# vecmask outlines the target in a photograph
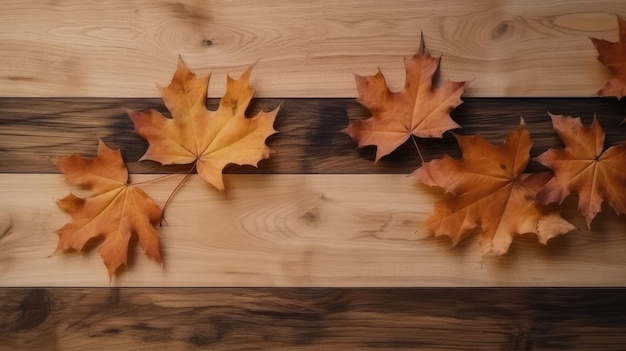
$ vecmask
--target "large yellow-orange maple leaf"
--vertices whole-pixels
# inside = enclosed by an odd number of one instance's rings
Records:
[[[237,81],[228,77],[226,91],[216,111],[207,110],[206,104],[209,76],[198,78],[187,67],[180,58],[178,67],[169,85],[165,87],[158,87],[172,118],[165,117],[156,110],[140,112],[128,110],[129,115],[135,126],[135,131],[149,141],[149,148],[140,160],[153,160],[164,164],[187,164],[195,162],[198,173],[202,178],[220,190],[224,189],[222,173],[224,167],[229,164],[246,164],[256,166],[259,161],[269,157],[270,150],[265,143],[266,138],[275,133],[273,125],[278,109],[268,112],[261,112],[253,118],[246,118],[245,112],[255,92],[249,87],[250,67]]]
[[[449,194],[446,198],[436,203],[433,213],[424,222],[423,229],[436,235],[448,235],[454,244],[458,243],[466,233],[480,228],[481,233],[480,243],[484,255],[492,256],[506,254],[515,234],[536,233],[540,242],[545,244],[549,239],[574,229],[572,225],[563,219],[554,208],[540,208],[534,202],[536,191],[550,179],[550,174],[546,173],[528,174],[522,173],[530,158],[529,151],[533,143],[523,122],[517,129],[509,134],[502,145],[496,146],[491,144],[480,135],[468,136],[455,135],[464,157],[458,161],[446,155],[442,158],[425,163],[413,173],[425,185],[440,187]]]
[[[92,195],[84,199],[71,194],[57,202],[62,209],[71,214],[72,220],[57,231],[59,238],[57,252],[70,249],[81,251],[87,242],[96,238],[103,238],[98,250],[107,268],[110,279],[121,265],[126,265],[127,261],[128,244],[132,234],[136,235],[144,252],[160,263],[159,236],[154,227],[161,218],[161,210],[147,194],[137,187],[128,184],[128,172],[119,150],[113,152],[100,140],[97,157],[93,159],[87,159],[75,154],[68,157],[57,158],[55,162],[59,169],[63,172],[68,183],[81,186],[90,190]]]
[[[608,67],[613,74],[615,76],[605,84],[597,93],[602,96],[614,96],[620,99],[626,95],[626,19],[617,16],[619,31],[619,39],[616,43],[601,39],[591,38],[592,41],[599,54],[598,59],[601,63]]]
[[[357,101],[369,110],[373,117],[367,119],[350,123],[348,127],[342,130],[358,142],[358,147],[373,145],[377,147],[375,162],[384,156],[389,154],[401,145],[412,135],[425,138],[440,137],[445,131],[461,127],[452,120],[449,114],[453,109],[462,103],[461,96],[464,92],[465,82],[455,82],[448,80],[441,87],[433,88],[432,79],[439,65],[440,58],[434,58],[424,49],[423,40],[419,50],[411,59],[405,60],[406,77],[404,91],[392,93],[388,88],[384,77],[379,68],[377,75],[369,76],[355,76],[358,93]]]
[[[595,116],[591,126],[585,127],[579,118],[568,116],[550,114],[554,128],[565,144],[565,149],[550,149],[535,159],[553,170],[554,178],[537,193],[537,202],[544,204],[555,202],[561,203],[570,193],[577,193],[579,198],[578,210],[585,216],[588,227],[596,215],[601,211],[601,205],[604,199],[619,214],[626,213],[626,143],[610,147],[603,152],[604,148],[605,134]]]

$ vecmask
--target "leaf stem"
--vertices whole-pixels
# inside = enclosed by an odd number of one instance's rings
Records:
[[[164,205],[163,206],[162,210],[160,224],[158,224],[162,227],[164,222],[167,226],[167,222],[165,219],[165,213],[166,209],[170,203],[174,196],[180,189],[184,183],[189,177],[190,176],[192,171],[196,168],[196,163],[198,162],[194,162],[183,178],[177,185],[169,196]]]
[[[411,140],[412,140],[415,147],[419,156],[422,166],[425,162],[425,161],[421,152],[418,146],[415,136],[412,133],[411,136]]]
[[[179,174],[177,173],[170,173],[155,178],[140,182],[132,183],[129,185],[138,186],[146,184],[147,184],[158,181],[171,176],[174,175]]]

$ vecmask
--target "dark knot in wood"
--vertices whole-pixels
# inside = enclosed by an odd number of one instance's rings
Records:
[[[306,211],[302,217],[306,224],[309,225],[314,225],[318,222],[319,222],[321,215],[320,217],[319,209],[316,207],[310,209]]]
[[[21,313],[20,313],[18,317],[14,322],[14,330],[18,332],[25,332],[34,329],[46,321],[50,313],[50,300],[48,294],[45,289],[32,289],[24,297],[19,307]]]
[[[510,25],[508,21],[501,21],[494,29],[492,32],[492,40],[496,40],[502,37],[508,33],[510,29]]]

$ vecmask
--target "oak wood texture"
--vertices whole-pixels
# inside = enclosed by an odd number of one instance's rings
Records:
[[[250,111],[283,105],[276,128],[281,132],[268,141],[275,153],[257,169],[250,167],[231,167],[226,179],[227,192],[221,193],[193,176],[176,195],[166,214],[167,225],[160,228],[165,264],[163,268],[147,259],[134,244],[129,268],[113,281],[114,286],[471,286],[624,286],[626,279],[624,251],[626,222],[607,208],[589,230],[576,210],[575,197],[564,206],[564,216],[580,229],[553,241],[545,248],[532,235],[519,238],[505,258],[482,259],[475,235],[454,249],[447,238],[433,238],[417,230],[432,208],[440,193],[420,185],[408,174],[420,164],[412,142],[374,166],[372,149],[359,152],[348,136],[338,131],[351,120],[368,114],[351,99],[260,99]],[[161,108],[156,100],[134,99],[32,99],[0,98],[0,152],[0,202],[0,225],[0,286],[109,286],[104,266],[96,252],[59,254],[49,257],[57,246],[54,231],[70,219],[54,203],[71,191],[80,194],[80,189],[66,185],[58,171],[51,164],[50,156],[61,156],[76,152],[94,156],[98,137],[126,151],[126,158],[138,160],[148,144],[132,133],[132,126],[121,106]],[[520,123],[521,114],[536,141],[535,156],[549,147],[560,147],[546,112],[582,114],[585,124],[589,124],[595,111],[608,132],[607,146],[624,141],[626,129],[619,127],[625,102],[610,98],[580,99],[469,99],[455,114],[456,121],[467,127],[456,132],[470,133],[481,132],[497,143]],[[141,186],[162,206],[189,167],[174,168],[180,173]],[[417,140],[425,145],[423,152],[428,158],[439,157],[445,152],[460,154],[451,134],[440,140]],[[140,183],[163,176],[151,172],[165,170],[153,162],[131,163],[132,181]],[[540,170],[537,164],[528,169]]]
[[[404,74],[402,59],[417,51],[421,31],[425,35],[427,46],[434,55],[443,55],[442,77],[470,81],[467,96],[524,96],[592,96],[609,78],[610,72],[595,60],[596,54],[589,37],[617,40],[617,15],[626,16],[622,0],[523,1],[477,0],[469,4],[453,0],[396,0],[389,2],[370,0],[335,1],[329,0],[261,1],[252,6],[246,1],[191,1],[114,0],[103,2],[32,0],[3,0],[0,6],[0,96],[148,97],[158,95],[153,83],[167,84],[178,56],[182,55],[192,70],[202,74],[215,73],[209,92],[213,97],[222,95],[226,73],[237,75],[257,61],[253,77],[258,97],[355,97],[352,74],[374,74],[380,66],[393,87],[401,88]]]
[[[120,289],[58,289],[0,289],[0,350],[39,350],[44,351],[100,349],[173,350],[468,350],[622,350],[626,340],[626,296],[623,289],[382,289],[188,289],[183,288],[151,289],[132,288]]]

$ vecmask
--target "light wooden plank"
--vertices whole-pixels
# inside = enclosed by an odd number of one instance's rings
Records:
[[[112,0],[103,2],[31,0],[4,0],[0,7],[0,96],[87,96],[146,97],[158,95],[154,83],[167,84],[180,54],[198,74],[214,73],[210,96],[221,96],[227,72],[237,76],[248,66],[259,60],[252,78],[260,97],[352,97],[356,95],[352,74],[374,74],[380,66],[395,89],[403,86],[402,58],[413,54],[418,46],[421,31],[433,55],[443,55],[442,78],[471,81],[467,96],[592,96],[606,81],[611,73],[597,61],[589,36],[617,40],[616,15],[626,16],[623,0],[553,2],[538,0],[478,0],[473,2],[412,0],[290,1],[274,0],[251,3],[244,1],[191,1]]]
[[[553,240],[547,247],[538,244],[533,236],[524,236],[515,242],[507,257],[482,259],[476,238],[469,238],[453,249],[446,238],[431,238],[415,231],[431,209],[435,194],[404,175],[328,175],[227,175],[226,181],[228,192],[221,193],[200,182],[195,176],[182,188],[167,211],[168,226],[161,228],[165,264],[163,268],[148,259],[136,248],[131,255],[132,268],[124,272],[112,283],[116,286],[370,286],[441,286],[625,286],[626,278],[624,249],[626,245],[625,220],[607,212],[600,215],[593,224],[592,231],[586,230],[584,223],[570,203],[565,213],[581,230]],[[72,188],[63,184],[62,175],[1,174],[0,179],[0,234],[0,286],[109,286],[106,270],[95,250],[87,254],[67,253],[49,257],[56,246],[55,231],[70,218],[55,206],[55,200],[66,195]],[[181,176],[173,176],[158,183],[149,183],[144,189],[162,204]],[[146,181],[155,175],[134,175],[134,181]]]
[[[109,350],[113,349],[152,350],[158,349],[193,350],[199,349],[222,350],[249,349],[270,350],[495,350],[622,350],[626,340],[626,296],[623,289],[330,289],[252,289],[248,288],[224,289],[138,288],[111,289],[89,288],[73,289],[50,288],[46,289],[0,289],[0,318],[3,322],[0,331],[0,347],[9,350]]]

